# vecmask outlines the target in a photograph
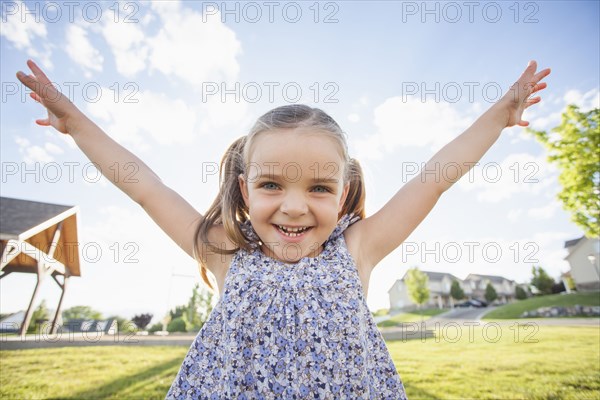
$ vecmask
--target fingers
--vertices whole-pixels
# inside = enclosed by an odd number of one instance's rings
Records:
[[[530,60],[528,64],[526,70],[526,71],[529,70],[535,71],[537,68],[537,62],[534,60]]]
[[[42,101],[39,95],[36,94],[38,93],[32,92],[30,93],[30,97],[36,101],[36,102],[41,103],[42,103]]]
[[[534,104],[538,103],[541,101],[541,97],[537,96],[538,97],[531,98],[526,100],[524,109],[528,108],[529,107]]]
[[[537,64],[535,60],[531,60],[521,75],[518,81],[525,80],[529,81],[530,80],[529,76],[533,75],[534,74],[537,67]]]
[[[540,90],[546,87],[546,83],[541,83],[540,86],[536,86],[540,81],[551,73],[551,69],[547,68],[536,73],[535,72],[537,68],[537,63],[535,60],[531,60],[528,64],[525,70],[519,79],[519,81],[527,81],[526,86],[531,85],[533,88],[532,93],[538,90]]]
[[[21,71],[18,71],[16,76],[24,85],[35,92],[39,92],[41,89],[41,87],[39,83],[35,78],[35,77],[31,75],[27,75]]]
[[[31,60],[27,60],[27,64],[33,73],[33,75],[18,71],[16,76],[23,84],[36,93],[42,98],[46,98],[48,94],[53,94],[57,91],[53,84],[35,62]]]
[[[547,68],[543,70],[534,75],[533,80],[533,81],[537,83],[538,82],[551,73],[551,69],[549,68]]]
[[[50,123],[49,118],[45,118],[47,119],[36,119],[36,121],[35,121],[38,125],[45,126],[50,126]]]
[[[28,75],[19,70],[16,75],[20,82],[33,91],[32,97],[37,101],[45,105],[59,101],[62,95],[43,73],[39,78],[34,75]],[[44,84],[40,79],[48,82]],[[34,93],[37,97],[33,97]]]
[[[28,59],[27,64],[34,74],[40,83],[43,85],[51,84],[50,80],[48,78],[45,74],[37,65],[33,60],[29,60]]]

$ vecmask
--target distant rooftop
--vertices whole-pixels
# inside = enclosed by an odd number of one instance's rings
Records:
[[[570,240],[565,242],[564,248],[568,248],[574,246],[581,240],[586,236],[582,236],[579,238]]]

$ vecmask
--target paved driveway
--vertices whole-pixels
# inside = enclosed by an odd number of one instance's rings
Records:
[[[444,313],[431,318],[431,320],[473,320],[475,321],[480,320],[483,315],[497,307],[476,308],[472,307],[466,308],[456,308]]]

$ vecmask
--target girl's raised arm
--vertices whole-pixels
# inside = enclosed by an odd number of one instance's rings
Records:
[[[419,175],[415,177],[400,189],[384,207],[372,216],[356,223],[360,258],[364,268],[370,270],[389,253],[399,246],[422,221],[432,209],[441,195],[473,167],[497,139],[504,128],[516,125],[527,126],[528,122],[521,119],[524,109],[540,101],[540,97],[528,98],[534,93],[546,87],[546,83],[539,82],[551,72],[549,68],[536,73],[537,64],[532,60],[519,79],[503,97],[480,117],[463,133],[438,151],[427,163]],[[434,171],[446,171],[454,168],[445,169],[446,165],[459,166],[456,177],[442,177]]]
[[[174,191],[165,185],[153,171],[137,157],[112,139],[87,117],[65,96],[58,91],[40,68],[29,59],[27,63],[34,75],[27,75],[20,71],[16,75],[22,83],[32,90],[31,97],[47,108],[48,118],[35,120],[37,124],[44,126],[52,126],[60,132],[71,135],[80,149],[99,168],[103,175],[143,208],[168,236],[188,254],[193,257],[193,233],[203,216],[184,199]],[[117,176],[127,176],[133,165],[137,173],[129,179],[118,179]],[[104,173],[108,171],[114,171],[116,165],[120,173]],[[219,243],[224,241],[214,238]]]

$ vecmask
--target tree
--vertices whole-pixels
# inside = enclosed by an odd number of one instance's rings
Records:
[[[180,317],[172,319],[169,323],[167,327],[167,331],[170,332],[187,332],[189,328],[189,326],[188,322],[185,317]]]
[[[200,329],[208,318],[209,315],[212,310],[212,300],[213,294],[203,288],[200,291],[200,285],[197,283],[193,289],[192,294],[189,301],[188,301],[186,313],[186,319],[189,324],[189,331],[196,331]]]
[[[153,314],[145,314],[135,315],[131,320],[139,329],[144,330],[151,320],[152,320]]]
[[[181,306],[176,306],[176,308],[175,309],[170,311],[170,318],[171,320],[182,317],[186,312],[187,310],[187,305],[179,305]]]
[[[498,298],[497,293],[493,286],[489,281],[488,283],[485,292],[484,296],[487,302],[491,304],[492,302]]]
[[[107,320],[113,319],[116,320],[117,324],[117,328],[119,332],[135,332],[136,328],[135,324],[131,321],[123,317],[116,315],[115,315],[108,317]]]
[[[162,331],[163,329],[163,324],[160,322],[153,324],[148,330],[149,333],[153,333],[158,331]]]
[[[527,298],[527,294],[525,290],[520,286],[516,286],[515,293],[515,295],[516,299],[521,300],[525,299]]]
[[[204,288],[200,289],[200,285],[196,284],[193,289],[192,294],[186,305],[181,305],[170,311],[170,321],[167,326],[176,327],[179,329],[184,325],[187,331],[198,331],[206,321],[212,310],[212,302],[213,294],[205,289]],[[181,319],[185,324],[183,325],[179,320]],[[177,322],[173,323],[174,320],[178,320]]]
[[[452,298],[456,300],[460,300],[464,298],[465,298],[465,296],[464,292],[459,283],[457,280],[453,280],[451,287],[450,293]]]
[[[68,309],[64,310],[62,314],[63,316],[63,320],[68,321],[74,319],[85,319],[92,320],[90,319],[98,320],[102,320],[102,314],[99,312],[94,310],[89,306],[75,306]]]
[[[417,304],[420,311],[422,305],[429,299],[430,293],[428,286],[428,276],[416,267],[408,270],[404,280],[408,290],[409,295],[413,302]]]
[[[546,272],[541,266],[532,266],[532,277],[531,284],[538,289],[541,294],[552,294],[552,287],[555,282]]]
[[[42,300],[40,304],[34,311],[31,318],[31,322],[27,330],[27,333],[32,333],[36,332],[40,329],[42,324],[49,319],[49,314],[48,310],[46,306],[46,301]]]
[[[598,150],[600,146],[600,109],[597,108],[588,112],[580,112],[577,106],[570,104],[562,115],[561,124],[551,130],[551,133],[527,129],[549,150],[548,161],[557,164],[560,171],[559,180],[563,190],[557,196],[562,202],[565,209],[571,213],[572,221],[582,228],[588,237],[596,238],[600,236],[600,164],[598,156]]]

